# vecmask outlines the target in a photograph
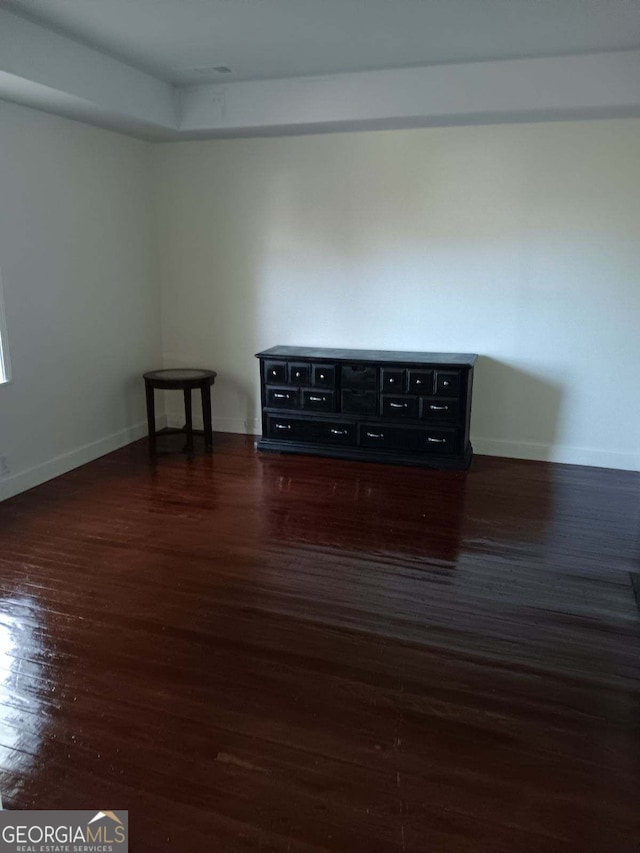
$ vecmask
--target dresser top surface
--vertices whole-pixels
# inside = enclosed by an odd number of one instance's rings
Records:
[[[259,358],[282,359],[294,359],[339,362],[359,362],[409,364],[428,364],[469,367],[473,366],[478,358],[477,354],[461,353],[450,353],[380,350],[369,350],[326,348],[283,346],[276,346],[255,354]]]

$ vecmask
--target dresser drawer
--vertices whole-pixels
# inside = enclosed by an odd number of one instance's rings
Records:
[[[449,371],[435,370],[435,381],[434,394],[446,397],[454,397],[458,396],[460,389],[460,371]]]
[[[421,447],[422,430],[417,428],[383,425],[379,423],[371,422],[359,424],[359,444],[363,447],[382,449],[404,452],[414,452]]]
[[[264,369],[265,375],[265,382],[272,384],[285,384],[288,380],[287,362],[271,361],[265,361]]]
[[[333,391],[311,390],[304,390],[302,393],[302,407],[304,410],[317,411],[335,411],[335,395]]]
[[[399,396],[381,395],[381,413],[384,418],[402,418],[417,419],[418,415],[418,398],[410,396]]]
[[[408,387],[410,393],[421,394],[433,394],[433,388],[434,370],[428,370],[410,369],[408,372]]]
[[[406,390],[406,371],[402,369],[392,368],[381,368],[381,390],[384,392],[401,393]]]
[[[421,443],[421,450],[427,453],[457,453],[459,449],[460,436],[456,430],[438,429],[427,428],[422,434]]]
[[[386,449],[391,451],[413,453],[454,453],[458,451],[459,435],[456,430],[448,429],[412,427],[388,426],[373,422],[359,424],[358,440],[360,446],[370,448]]]
[[[299,408],[300,402],[300,393],[297,389],[293,389],[289,387],[266,387],[266,399],[267,407],[272,408],[276,408],[295,409]]]
[[[296,386],[308,386],[310,383],[310,378],[311,372],[309,363],[290,363],[288,366],[288,380],[291,385]]]
[[[320,364],[312,364],[312,376],[311,383],[314,387],[323,388],[335,388],[335,376],[336,370],[334,365]]]
[[[300,440],[313,441],[312,431],[315,424],[311,421],[298,420],[284,416],[269,415],[267,419],[267,433],[270,438],[281,440]]]
[[[355,423],[336,422],[326,421],[317,421],[318,431],[316,440],[320,443],[339,445],[355,445],[357,432]]]
[[[332,445],[356,445],[356,424],[332,420],[308,420],[300,418],[272,415],[267,416],[267,433],[269,438],[288,441],[296,441]]]
[[[376,391],[349,389],[343,389],[341,399],[341,408],[342,412],[350,414],[373,415],[377,414],[377,395]]]
[[[454,400],[439,398],[421,398],[420,403],[420,418],[435,423],[454,423],[458,420],[460,409],[458,400]]]
[[[376,388],[377,371],[375,367],[371,367],[358,365],[341,365],[342,388],[346,388],[357,389]]]

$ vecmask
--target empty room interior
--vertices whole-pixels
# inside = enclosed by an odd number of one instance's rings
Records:
[[[3,850],[114,853],[268,853],[638,853],[640,836],[640,4],[625,0],[0,0],[0,844]]]

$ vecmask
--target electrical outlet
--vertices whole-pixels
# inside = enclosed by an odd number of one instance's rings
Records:
[[[7,457],[4,455],[0,455],[0,477],[7,476],[10,472],[10,470]]]

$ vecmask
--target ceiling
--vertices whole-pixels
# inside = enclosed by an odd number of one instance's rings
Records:
[[[83,42],[173,84],[186,84],[271,79],[435,64],[625,50],[640,47],[640,0],[0,0],[0,6]],[[233,73],[223,75],[213,70],[214,66],[229,66]]]

